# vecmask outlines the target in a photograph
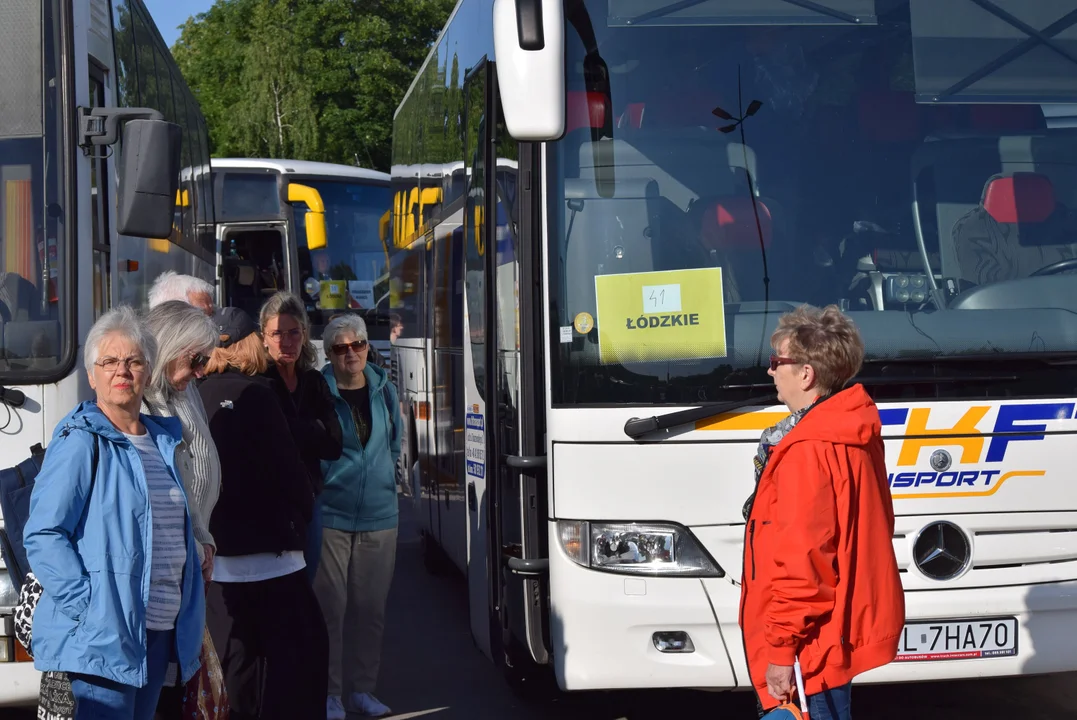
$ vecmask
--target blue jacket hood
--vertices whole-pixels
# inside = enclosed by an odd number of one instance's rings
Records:
[[[53,440],[66,435],[74,429],[82,429],[117,443],[128,443],[126,436],[112,424],[94,401],[83,401],[58,422],[53,434]],[[182,423],[177,417],[153,416],[142,414],[140,418],[154,436],[162,434],[169,436],[177,443],[182,441]]]

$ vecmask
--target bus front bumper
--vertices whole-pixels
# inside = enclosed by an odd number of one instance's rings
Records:
[[[750,688],[738,619],[740,588],[725,578],[694,579],[688,578],[636,577],[591,570],[575,564],[555,545],[550,557],[551,621],[555,671],[559,685],[565,690],[672,688],[695,688],[717,690]],[[894,662],[859,676],[856,683],[896,683],[1077,672],[1077,582],[979,589],[906,592],[907,622],[1013,617],[1019,626],[1016,656],[952,660]],[[678,653],[660,652],[654,644],[654,634],[683,631],[690,638],[695,651]]]

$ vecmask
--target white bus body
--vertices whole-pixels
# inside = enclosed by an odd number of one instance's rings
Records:
[[[387,358],[389,349],[388,278],[387,256],[383,235],[389,207],[389,175],[378,171],[339,164],[281,159],[213,158],[214,191],[218,208],[218,233],[221,279],[218,302],[244,308],[256,319],[262,303],[276,290],[287,289],[302,297],[311,319],[314,345],[321,351],[321,332],[332,315],[339,312],[357,312],[366,319],[372,345]],[[292,184],[314,191],[324,206],[326,247],[309,249],[306,230],[309,207],[289,194]]]
[[[18,0],[0,11],[0,224],[0,335],[3,345],[0,376],[8,400],[15,391],[25,394],[25,402],[0,406],[0,467],[9,468],[29,457],[32,445],[47,446],[57,422],[80,402],[92,397],[82,360],[83,341],[94,320],[114,304],[144,307],[149,286],[166,269],[214,280],[213,200],[200,179],[208,174],[208,137],[201,113],[141,0]],[[122,235],[118,204],[123,145],[83,147],[76,108],[122,108],[154,109],[182,131],[181,169],[171,237],[152,239]],[[16,600],[7,570],[0,570],[0,705],[24,705],[36,703],[40,677],[13,635],[12,613]]]
[[[898,661],[860,677],[861,682],[897,682],[1046,673],[1077,670],[1077,490],[1067,466],[1077,449],[1077,305],[1075,209],[1077,205],[1077,75],[1070,60],[1076,1],[998,2],[1003,14],[960,0],[849,0],[674,3],[670,0],[462,0],[395,115],[393,306],[406,326],[392,353],[409,432],[405,460],[432,562],[441,550],[468,578],[474,641],[517,681],[547,666],[563,689],[750,688],[738,622],[745,501],[754,488],[753,459],[761,432],[785,416],[766,371],[777,317],[802,303],[839,305],[860,327],[868,355],[859,379],[879,404],[897,521],[894,542],[907,598],[907,625]],[[1051,49],[1024,33],[1029,26],[1058,39]]]

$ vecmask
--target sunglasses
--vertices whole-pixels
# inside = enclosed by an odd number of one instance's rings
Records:
[[[770,355],[770,371],[775,372],[780,365],[787,365],[798,364],[798,361],[792,358],[774,355]]]
[[[338,356],[345,356],[349,349],[358,354],[368,347],[368,340],[358,340],[351,343],[333,345],[331,349]]]
[[[200,353],[196,353],[191,357],[190,364],[190,370],[197,371],[204,369],[210,360],[210,356]]]

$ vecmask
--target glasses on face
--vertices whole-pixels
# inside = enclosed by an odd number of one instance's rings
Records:
[[[301,338],[302,330],[298,328],[294,328],[286,331],[276,330],[268,333],[267,336],[275,342],[279,343],[282,339],[286,338],[290,340],[297,340]]]
[[[775,355],[770,355],[770,372],[776,372],[777,368],[782,365],[787,365],[798,364],[798,361],[792,358]]]
[[[98,366],[107,374],[113,374],[117,372],[121,366],[125,367],[130,372],[135,374],[143,372],[145,368],[145,362],[143,358],[136,356],[125,358],[106,357],[94,362]]]
[[[368,340],[358,340],[351,343],[341,344],[336,344],[332,346],[332,351],[338,356],[345,356],[350,349],[357,355],[367,348],[368,344]]]
[[[190,369],[193,371],[198,372],[204,369],[210,360],[210,357],[201,353],[194,353],[191,358],[190,363]]]

